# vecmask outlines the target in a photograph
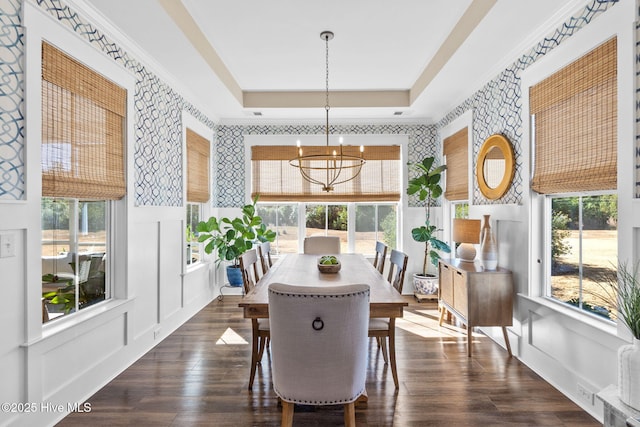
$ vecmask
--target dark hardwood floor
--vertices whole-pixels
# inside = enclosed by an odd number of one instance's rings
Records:
[[[385,364],[374,340],[370,341],[370,356],[367,381],[368,403],[355,409],[357,425],[384,426],[600,426],[598,422],[515,358],[509,358],[506,351],[481,334],[474,336],[474,351],[472,359],[467,357],[464,331],[453,325],[438,327],[436,303],[418,303],[409,297],[410,305],[397,325],[397,359],[400,389],[396,392],[390,370]],[[280,408],[271,386],[269,354],[265,354],[251,393],[247,391],[250,355],[251,326],[237,305],[240,297],[229,297],[213,302],[88,400],[93,410],[89,413],[74,413],[62,420],[58,426],[277,426],[280,421]],[[296,426],[320,426],[343,425],[342,406],[297,409],[293,419]]]

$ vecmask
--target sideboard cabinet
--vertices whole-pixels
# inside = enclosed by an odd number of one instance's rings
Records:
[[[506,326],[511,326],[513,321],[513,284],[511,271],[501,268],[491,271],[485,270],[479,262],[462,262],[457,259],[440,259],[439,264],[439,291],[440,315],[439,324],[442,325],[445,314],[450,313],[467,326],[467,347],[468,357],[472,356],[472,328],[478,326],[501,326],[509,356],[513,356],[507,334]]]

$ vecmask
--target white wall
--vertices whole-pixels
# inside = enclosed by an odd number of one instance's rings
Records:
[[[114,266],[115,299],[84,309],[80,312],[42,325],[40,239],[40,72],[40,43],[43,38],[58,46],[127,89],[131,95],[135,92],[135,78],[33,4],[26,1],[24,5],[24,23],[26,27],[25,87],[26,121],[26,199],[22,201],[0,201],[0,235],[11,235],[15,242],[15,257],[0,258],[0,281],[5,303],[0,311],[0,320],[5,327],[0,345],[0,361],[2,382],[0,402],[35,402],[32,411],[0,412],[0,425],[32,426],[37,425],[52,425],[66,414],[68,404],[82,402],[211,301],[215,295],[209,271],[211,263],[203,263],[188,269],[184,268],[184,208],[151,208],[134,206],[132,196],[117,204],[116,241],[111,253]],[[127,171],[129,192],[133,190],[133,162],[134,120],[129,120],[127,128]],[[62,404],[64,410],[42,410],[41,403]],[[134,118],[133,97],[128,96],[128,117]]]
[[[499,264],[513,271],[517,296],[515,302],[514,325],[508,329],[514,354],[537,373],[598,419],[602,421],[602,404],[598,399],[579,393],[579,386],[594,394],[611,384],[616,384],[617,348],[628,340],[628,332],[596,319],[586,321],[584,316],[541,297],[542,265],[545,243],[542,225],[543,197],[530,192],[525,195],[523,206],[470,206],[470,217],[479,218],[484,214],[490,214],[500,245]],[[634,5],[632,0],[623,0],[524,71],[522,75],[522,97],[524,130],[523,177],[530,177],[530,146],[528,119],[528,87],[584,54],[614,34],[618,36],[618,130],[619,146],[618,150],[619,244],[618,251],[621,259],[638,259],[638,252],[633,248],[638,246],[638,200],[633,199],[634,154],[633,81],[634,38],[633,33]],[[483,328],[496,342],[503,343],[500,328]]]

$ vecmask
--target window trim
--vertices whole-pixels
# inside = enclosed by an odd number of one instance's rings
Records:
[[[130,141],[135,141],[135,112],[134,97],[136,76],[50,17],[47,12],[31,2],[25,2],[23,8],[24,24],[30,36],[25,40],[25,67],[31,69],[41,69],[41,48],[43,40],[58,46],[67,53],[90,67],[127,90],[126,112],[128,118],[125,122],[125,167],[126,185],[129,190],[135,186],[132,171],[134,146]],[[112,251],[110,267],[111,271],[112,299],[52,322],[42,325],[41,282],[41,232],[40,215],[33,215],[27,221],[26,250],[25,257],[29,266],[24,273],[27,286],[26,314],[28,318],[25,341],[31,344],[81,325],[94,324],[97,316],[108,315],[131,299],[127,281],[127,250]],[[25,78],[25,132],[32,136],[26,140],[25,147],[27,163],[25,169],[25,199],[26,209],[31,212],[39,211],[42,188],[41,182],[40,155],[42,116],[41,118],[41,73],[26,73]],[[107,237],[110,248],[126,248],[129,217],[129,209],[133,207],[133,197],[126,197],[111,203],[110,213],[111,235]]]
[[[401,202],[382,202],[374,201],[368,202],[364,201],[344,202],[273,202],[268,201],[264,202],[258,201],[258,207],[264,205],[268,206],[279,205],[297,205],[298,213],[298,251],[302,250],[306,233],[306,208],[310,205],[346,205],[348,217],[347,222],[347,251],[354,254],[355,248],[356,235],[355,226],[355,213],[357,205],[372,206],[378,206],[382,205],[395,206],[396,210],[396,247],[400,247],[401,241],[400,237],[402,216]],[[374,248],[372,248],[372,252],[363,254],[367,256],[374,254]],[[325,223],[325,231],[327,225]]]
[[[187,203],[200,204],[200,220],[205,221],[209,218],[211,210],[212,192],[215,173],[213,169],[215,165],[214,160],[213,130],[208,127],[187,111],[183,110],[181,114],[182,132],[182,140],[183,156],[182,163],[183,171],[187,171],[187,129],[191,130],[209,141],[209,200],[206,202],[189,202],[187,199],[187,173],[183,173],[183,208],[182,225],[181,229],[184,235],[180,239],[182,243],[182,275],[184,275],[198,269],[209,261],[204,253],[204,249],[202,244],[198,242],[200,257],[198,262],[188,264],[186,257],[186,240],[185,236],[187,223],[186,218],[186,209]]]
[[[634,94],[629,90],[635,77],[630,59],[624,52],[628,53],[635,42],[633,35],[633,21],[634,11],[632,2],[622,2],[574,35],[526,68],[521,74],[522,102],[523,146],[532,145],[531,117],[529,110],[529,99],[528,88],[546,77],[577,59],[614,35],[618,36],[618,106],[632,105]],[[517,294],[520,296],[574,320],[577,328],[581,325],[599,327],[588,319],[587,314],[577,313],[567,307],[561,307],[544,297],[544,271],[543,267],[544,249],[550,242],[546,239],[544,230],[545,220],[544,214],[545,196],[530,190],[523,206],[530,215],[529,238],[529,258],[527,271],[528,281],[525,293]],[[628,233],[634,222],[630,216],[633,212],[631,198],[634,191],[633,183],[627,177],[635,170],[634,157],[627,154],[635,150],[633,128],[634,118],[632,109],[621,107],[618,112],[618,193],[619,231],[618,255],[624,257],[634,253],[634,234],[637,239],[637,233]],[[522,153],[521,174],[531,180],[533,154],[528,148]],[[629,334],[619,325],[616,332],[619,337],[624,337]]]

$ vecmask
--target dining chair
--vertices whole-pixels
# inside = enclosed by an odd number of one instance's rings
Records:
[[[408,261],[408,257],[405,253],[396,250],[392,250],[390,256],[390,266],[389,270],[388,279],[389,283],[401,294],[403,289],[404,279]]]
[[[355,426],[355,400],[365,392],[367,361],[367,329],[369,321],[370,285],[360,284],[326,287],[301,286],[273,283],[268,287],[269,317],[271,328],[272,378],[274,391],[282,400],[282,417],[281,426],[292,426],[295,404],[312,405],[344,405],[344,422],[346,426]]]
[[[258,319],[252,318],[252,349],[250,375],[248,389],[251,390],[253,385],[256,370],[262,359],[265,349],[269,342],[270,336],[269,319]],[[242,254],[239,258],[245,294],[249,293],[255,287],[259,277],[257,265],[258,261],[257,253],[256,249],[252,249]]]
[[[369,325],[368,337],[375,337],[382,351],[384,361],[391,365],[391,370],[395,388],[399,389],[395,352],[395,318],[371,318]],[[408,256],[402,252],[392,249],[390,259],[388,281],[397,292],[401,294],[408,261]]]
[[[375,257],[373,262],[373,266],[382,274],[383,273],[386,256],[388,248],[383,242],[376,241],[375,250]]]
[[[271,257],[271,253],[270,242],[267,241],[259,244],[257,248],[259,257],[261,262],[262,270],[263,274],[265,274],[273,264]]]
[[[319,255],[328,254],[340,254],[340,240],[338,236],[312,236],[304,238],[303,250],[305,254],[315,254]]]

